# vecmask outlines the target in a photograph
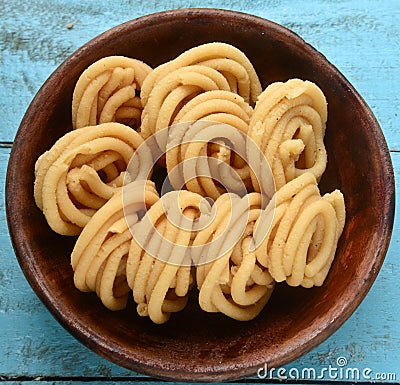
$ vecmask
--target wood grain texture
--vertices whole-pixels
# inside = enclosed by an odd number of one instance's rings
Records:
[[[349,0],[333,1],[247,0],[225,1],[208,0],[186,1],[178,0],[161,2],[151,1],[78,1],[44,0],[29,2],[5,0],[0,3],[0,148],[0,193],[4,198],[4,181],[9,152],[7,146],[12,140],[30,100],[50,73],[70,54],[89,39],[114,26],[130,19],[159,10],[186,7],[215,7],[237,10],[261,16],[277,22],[293,30],[325,55],[347,77],[368,103],[379,121],[391,150],[398,192],[400,188],[400,128],[398,112],[400,108],[399,86],[400,72],[400,29],[398,22],[400,15],[400,4],[398,0],[373,1]],[[0,205],[0,379],[9,383],[78,384],[85,378],[110,383],[130,381],[157,383],[108,362],[87,349],[66,332],[52,317],[37,298],[27,283],[16,261],[9,238],[5,219],[4,202],[2,198]],[[400,382],[400,322],[397,313],[400,303],[399,283],[400,219],[396,216],[391,245],[381,272],[367,297],[349,320],[330,338],[311,352],[286,367],[322,369],[335,364],[339,356],[348,359],[348,367],[371,368],[372,376],[382,373],[395,373]],[[74,24],[71,29],[66,28],[68,23]],[[276,376],[272,382],[279,382]]]

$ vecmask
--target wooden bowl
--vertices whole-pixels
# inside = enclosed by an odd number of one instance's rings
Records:
[[[16,254],[23,271],[34,290],[59,322],[88,347],[117,364],[141,373],[164,379],[190,381],[215,381],[230,380],[252,375],[266,363],[271,367],[278,367],[297,358],[319,344],[339,328],[358,306],[369,290],[382,264],[390,240],[394,214],[394,177],[387,145],[377,121],[361,96],[326,58],[292,32],[274,23],[254,16],[228,11],[208,9],[185,9],[159,13],[136,19],[111,29],[87,43],[66,60],[48,79],[34,98],[18,130],[9,161],[6,194],[9,229]],[[83,70],[95,61],[105,56],[118,54],[138,58],[153,66],[173,58],[190,47],[213,41],[221,41],[233,44],[246,53],[255,66],[264,87],[274,81],[283,81],[295,77],[311,80],[319,85],[327,97],[329,110],[326,143],[329,159],[328,168],[321,182],[322,193],[340,187],[346,199],[347,221],[330,274],[322,287],[310,289],[292,288],[280,283],[263,312],[253,321],[241,323],[220,315],[206,313],[200,310],[194,297],[185,310],[173,316],[168,323],[160,326],[138,316],[132,302],[125,311],[112,312],[104,308],[94,294],[83,294],[74,287],[69,256],[75,239],[59,236],[51,231],[33,200],[34,165],[37,158],[62,135],[71,129],[71,99],[75,83]]]

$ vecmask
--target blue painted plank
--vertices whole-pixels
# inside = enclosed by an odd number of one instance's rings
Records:
[[[256,1],[244,0],[198,0],[194,1],[172,0],[163,2],[151,1],[110,1],[100,0],[95,3],[84,1],[43,0],[32,2],[7,0],[0,3],[1,26],[0,33],[0,141],[12,141],[20,121],[30,101],[40,86],[55,68],[72,52],[94,36],[114,26],[133,18],[161,10],[185,7],[214,7],[238,10],[267,18],[290,28],[319,50],[348,77],[369,104],[376,115],[393,150],[400,150],[400,139],[397,112],[400,107],[400,99],[397,86],[400,73],[399,49],[400,45],[399,32],[400,2],[396,0],[385,0],[378,2],[371,0],[358,1],[354,0],[312,2],[305,0]],[[69,23],[74,24],[71,29],[66,28]]]

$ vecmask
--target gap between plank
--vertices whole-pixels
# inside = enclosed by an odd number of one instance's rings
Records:
[[[13,142],[3,141],[1,141],[0,144],[0,148],[12,148],[13,144]]]

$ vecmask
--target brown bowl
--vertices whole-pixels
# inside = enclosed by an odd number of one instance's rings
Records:
[[[18,260],[31,286],[59,322],[88,347],[117,364],[141,373],[164,379],[194,381],[213,381],[230,380],[255,374],[258,368],[267,363],[269,367],[278,367],[301,356],[330,336],[354,311],[368,292],[382,264],[390,240],[394,214],[394,177],[388,149],[379,125],[365,102],[339,71],[318,52],[295,34],[272,22],[253,16],[235,12],[209,9],[185,9],[159,13],[133,20],[112,29],[90,41],[72,55],[50,76],[31,103],[17,133],[9,161],[6,194],[9,229]],[[274,81],[284,81],[293,77],[308,79],[318,84],[327,97],[329,112],[326,142],[329,159],[328,169],[321,182],[322,193],[339,187],[346,197],[347,221],[330,274],[322,287],[310,289],[290,288],[283,284],[279,285],[263,312],[253,321],[241,323],[223,316],[202,312],[194,299],[185,310],[173,316],[168,323],[160,326],[138,316],[132,303],[125,311],[112,312],[104,308],[94,294],[83,294],[74,287],[69,256],[74,239],[57,235],[51,231],[33,200],[34,165],[37,158],[63,134],[71,129],[71,98],[76,79],[87,66],[104,56],[117,54],[138,58],[155,67],[191,47],[210,41],[221,41],[233,44],[245,52],[255,66],[264,86]]]

